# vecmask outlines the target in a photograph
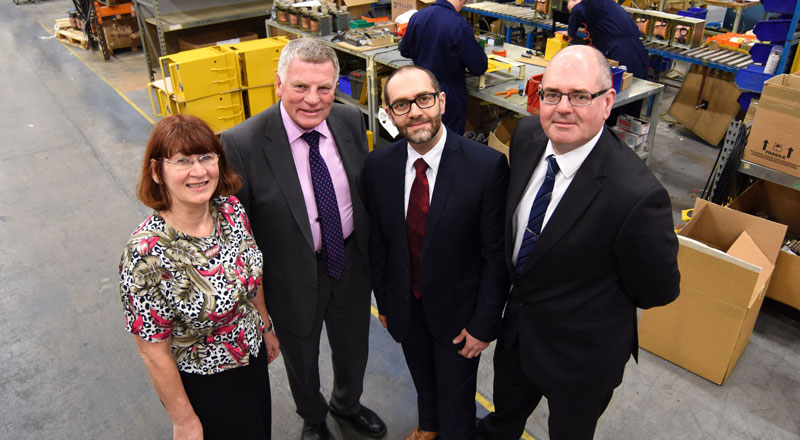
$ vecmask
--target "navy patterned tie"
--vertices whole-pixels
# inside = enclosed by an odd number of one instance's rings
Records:
[[[339,279],[345,266],[344,241],[341,219],[335,191],[328,168],[319,151],[319,133],[313,130],[300,136],[309,146],[309,161],[313,188],[318,210],[322,240],[322,251],[327,267],[327,274],[335,279]]]
[[[411,288],[413,295],[417,298],[421,297],[420,269],[421,253],[426,225],[427,216],[429,209],[429,186],[426,172],[428,165],[421,157],[415,161],[414,166],[416,171],[416,175],[410,191],[408,208],[406,217],[407,231],[411,270],[410,269],[411,281]]]
[[[544,219],[551,197],[554,185],[555,177],[560,169],[553,154],[547,157],[548,163],[546,176],[537,194],[533,203],[521,245],[519,250],[515,267],[515,272],[519,276],[523,270],[530,256],[530,254],[540,234]]]

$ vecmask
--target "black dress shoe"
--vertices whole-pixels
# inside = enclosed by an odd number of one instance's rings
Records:
[[[304,440],[332,440],[333,438],[325,422],[324,421],[317,423],[313,423],[304,422],[303,427],[301,439]]]
[[[358,412],[352,415],[346,415],[339,412],[331,405],[330,410],[332,416],[347,423],[357,432],[365,436],[372,438],[381,438],[385,436],[387,431],[385,423],[381,419],[375,412],[362,405]]]

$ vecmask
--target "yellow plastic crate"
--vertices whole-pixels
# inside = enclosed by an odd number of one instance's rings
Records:
[[[219,46],[212,46],[168,55],[160,58],[163,78],[170,77],[175,98],[179,102],[186,102],[236,90],[241,89],[241,82],[235,53],[221,50]]]
[[[247,102],[249,111],[246,117],[250,117],[255,115],[266,109],[278,101],[275,92],[275,88],[274,84],[263,86],[245,89]]]
[[[168,77],[166,80],[162,79],[148,83],[152,111],[155,116],[167,116],[178,113],[177,104],[173,98],[173,96],[170,79]],[[156,108],[156,104],[158,104],[158,109]]]
[[[241,84],[243,88],[274,85],[278,62],[282,49],[290,40],[285,37],[274,37],[241,42],[240,43],[221,45],[220,49],[224,52],[232,52],[236,54],[241,80]]]
[[[245,115],[241,91],[232,91],[234,92],[223,93],[198,99],[191,101],[183,102],[177,101],[177,107],[178,113],[194,115],[204,120],[216,132],[220,132],[233,126],[245,120]]]

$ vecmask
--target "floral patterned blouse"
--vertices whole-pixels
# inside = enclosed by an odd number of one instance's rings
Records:
[[[249,364],[250,354],[257,357],[265,324],[251,301],[262,279],[262,255],[253,238],[249,221],[239,200],[233,196],[212,199],[210,205],[215,228],[208,237],[194,237],[172,229],[156,211],[133,233],[122,255],[120,265],[120,293],[126,320],[126,329],[150,342],[171,341],[172,352],[180,371],[206,375]]]

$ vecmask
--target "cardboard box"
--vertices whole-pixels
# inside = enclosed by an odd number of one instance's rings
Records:
[[[800,191],[769,182],[760,180],[755,183],[743,193],[733,200],[729,206],[732,209],[759,216],[766,215],[770,220],[787,225],[790,237],[800,237]],[[776,266],[766,296],[800,310],[800,280],[798,276],[800,272],[800,257],[782,250],[778,256]]]
[[[623,74],[621,86],[621,91],[623,91],[629,88],[632,84],[633,78],[633,74],[631,73],[626,73],[628,72],[624,73]]]
[[[420,10],[434,3],[435,0],[391,0],[391,17],[393,21],[400,15],[408,11],[413,9]]]
[[[108,48],[112,50],[140,45],[141,41],[138,35],[138,24],[135,17],[121,17],[114,19],[106,19],[102,24],[104,35]]]
[[[639,343],[642,348],[720,385],[725,383],[748,343],[767,288],[787,226],[716,205],[698,198],[695,204],[693,218],[678,234],[679,244],[678,263],[681,274],[680,295],[674,302],[666,306],[643,311],[639,327]]]
[[[373,3],[375,3],[375,0],[337,0],[337,5],[340,6],[345,5],[348,7],[348,11],[351,18],[359,18],[362,16],[366,15],[371,8]]]
[[[649,122],[626,114],[623,114],[618,116],[616,123],[617,126],[631,133],[645,135],[649,133]]]
[[[236,31],[234,28],[214,32],[210,32],[178,38],[179,51],[183,51],[226,44],[235,44],[244,41],[254,40],[258,39],[257,33]]]
[[[734,82],[734,74],[715,69],[706,69],[698,65],[692,65],[678,93],[674,99],[668,113],[712,146],[717,146],[726,134],[730,122],[740,110],[737,98],[741,92]]]
[[[490,132],[488,140],[488,146],[503,153],[508,159],[509,153],[509,145],[511,136],[519,120],[520,119],[512,117],[504,120],[499,123],[497,128],[491,132]]]
[[[746,148],[743,155],[743,159],[800,178],[800,138],[796,129],[800,126],[800,75],[782,74],[765,81],[758,107],[756,112]]]
[[[646,139],[646,135],[639,134],[633,133],[619,126],[615,126],[610,128],[621,140],[635,151],[640,151],[645,143]]]

